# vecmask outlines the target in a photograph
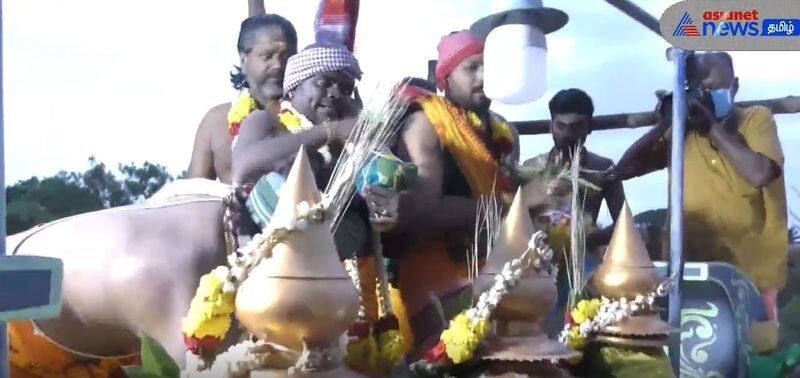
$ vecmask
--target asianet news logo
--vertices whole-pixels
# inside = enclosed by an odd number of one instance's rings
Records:
[[[703,12],[700,33],[704,36],[734,37],[739,36],[757,36],[761,34],[759,18],[759,12],[754,9],[744,11],[709,11]]]
[[[773,0],[767,1],[745,0],[683,0],[671,5],[660,18],[660,30],[663,37],[674,46],[687,50],[702,51],[721,50],[725,51],[744,50],[755,51],[800,50],[800,0]]]

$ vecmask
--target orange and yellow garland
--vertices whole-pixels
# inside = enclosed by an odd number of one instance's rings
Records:
[[[249,94],[241,94],[232,105],[227,115],[227,119],[229,126],[229,136],[233,139],[238,135],[239,129],[245,117],[254,111],[260,108],[256,100]]]
[[[491,117],[490,124],[490,131],[492,140],[498,147],[503,154],[508,154],[512,152],[514,141],[514,137],[510,127],[507,123],[495,117]],[[485,133],[484,123],[480,117],[475,113],[470,111],[471,112],[467,112],[467,117],[472,127],[480,134]]]

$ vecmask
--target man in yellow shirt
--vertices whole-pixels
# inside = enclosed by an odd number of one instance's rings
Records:
[[[784,157],[778,137],[775,122],[769,109],[761,106],[742,108],[733,106],[733,99],[738,89],[738,79],[734,74],[731,56],[723,52],[711,52],[687,56],[687,72],[689,107],[685,145],[684,180],[684,212],[685,256],[688,261],[724,261],[736,266],[755,283],[764,298],[770,320],[776,320],[775,298],[778,290],[785,285],[787,270],[787,208],[783,173]],[[623,180],[635,177],[666,167],[669,154],[668,130],[670,126],[668,97],[662,97],[657,110],[661,120],[655,127],[628,149],[612,172]]]

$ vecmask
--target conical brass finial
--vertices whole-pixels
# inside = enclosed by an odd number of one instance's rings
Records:
[[[530,216],[526,207],[522,189],[518,188],[513,201],[506,216],[501,225],[491,251],[487,259],[483,272],[490,274],[500,274],[504,264],[520,256],[526,249],[529,241],[535,230]]]
[[[272,257],[269,264],[265,264],[267,276],[276,277],[317,278],[348,278],[347,274],[339,260],[334,240],[330,230],[329,221],[319,222],[311,220],[296,222],[297,231],[290,233],[285,241],[276,245],[272,251]],[[296,157],[286,182],[280,190],[280,197],[271,221],[278,226],[286,225],[293,220],[298,220],[300,215],[299,204],[305,202],[310,206],[317,206],[321,199],[308,158],[302,146]]]
[[[606,250],[603,262],[598,269],[594,276],[593,281],[595,288],[604,296],[614,298],[632,298],[639,294],[645,294],[655,289],[662,279],[651,260],[641,236],[634,224],[633,217],[627,202],[623,206],[615,227],[611,240]]]
[[[317,187],[313,172],[304,146],[301,146],[296,156],[290,171],[284,184],[281,188],[279,194],[279,199],[272,217],[275,220],[279,222],[285,222],[292,219],[296,219],[299,215],[297,207],[298,204],[305,201],[311,206],[315,205],[321,201],[321,196]]]

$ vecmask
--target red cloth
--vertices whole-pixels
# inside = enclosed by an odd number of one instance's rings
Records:
[[[316,42],[337,42],[346,46],[351,52],[354,51],[355,34],[359,8],[359,0],[320,0],[320,4],[318,10],[315,22],[315,26]]]
[[[449,76],[456,67],[467,58],[476,54],[482,53],[484,48],[484,41],[474,36],[468,32],[462,31],[443,37],[438,45],[439,57],[435,73],[437,85],[442,90],[446,89],[446,81]]]

